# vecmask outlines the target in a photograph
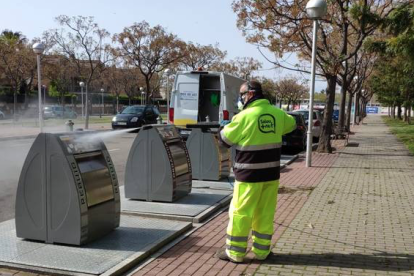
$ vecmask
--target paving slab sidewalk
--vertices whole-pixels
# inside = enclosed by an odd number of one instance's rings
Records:
[[[313,154],[313,168],[304,168],[304,159],[300,158],[284,170],[281,179],[282,187],[278,202],[278,210],[275,217],[275,234],[273,238],[273,255],[264,262],[253,260],[250,252],[246,264],[235,264],[222,261],[213,257],[216,250],[224,245],[228,212],[223,213],[169,250],[135,272],[134,276],[139,275],[414,275],[414,157],[410,155],[405,146],[392,135],[379,116],[373,116],[366,119],[364,125],[355,128],[356,134],[351,136],[348,146],[343,148],[336,154]]]
[[[299,213],[276,243],[273,249],[275,255],[256,269],[256,275],[414,275],[414,158],[402,143],[397,140],[379,116],[371,116],[364,120],[364,124],[350,140],[350,144],[344,148]]]
[[[249,252],[246,264],[234,264],[219,260],[214,257],[215,252],[220,248],[224,246],[226,233],[225,230],[228,220],[228,213],[224,212],[212,220],[201,227],[193,233],[173,247],[147,264],[138,268],[140,269],[131,274],[135,276],[142,275],[251,275],[256,271],[261,263],[253,259],[252,253]],[[313,153],[313,163],[315,167],[309,168],[305,168],[305,160],[302,155],[294,162],[282,170],[281,179],[281,187],[279,191],[278,202],[278,209],[275,218],[275,233],[273,237],[273,243],[275,243],[298,213],[302,208],[312,191],[329,170],[330,165],[334,163],[338,155],[336,154],[319,154]],[[337,147],[343,147],[344,140],[335,143]]]

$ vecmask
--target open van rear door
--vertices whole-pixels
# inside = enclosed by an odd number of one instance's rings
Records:
[[[199,105],[198,107],[199,98],[198,100],[199,94],[200,74],[184,73],[182,74],[178,74],[175,81],[174,102],[173,101],[174,115],[174,124],[180,126],[184,126],[187,124],[193,124],[197,123]]]

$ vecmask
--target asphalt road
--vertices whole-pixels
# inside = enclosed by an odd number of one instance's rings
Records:
[[[0,222],[13,218],[14,218],[14,206],[17,187],[21,171],[26,157],[34,140],[35,139],[22,139],[20,140],[0,141]],[[136,133],[123,133],[109,138],[105,138],[104,141],[110,154],[116,169],[117,174],[120,185],[123,185],[124,181],[125,167],[129,151],[136,136]],[[282,162],[290,158],[284,157]],[[108,134],[108,132],[103,132],[103,135]],[[296,154],[290,152],[288,154]]]

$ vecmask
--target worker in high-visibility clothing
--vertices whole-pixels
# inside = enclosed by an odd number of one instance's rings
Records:
[[[280,173],[280,164],[282,136],[296,129],[296,122],[294,118],[282,110],[270,104],[263,94],[261,84],[256,81],[250,81],[243,84],[240,89],[241,112],[234,116],[231,122],[224,126],[219,135],[220,142],[228,147],[235,146],[236,150],[235,164],[233,168],[236,180],[234,187],[233,197],[229,211],[229,223],[227,229],[226,247],[217,251],[216,256],[221,259],[236,262],[242,262],[247,252],[248,237],[251,229],[253,242],[252,249],[257,260],[265,260],[270,253],[272,235],[274,231],[273,223],[276,207]]]

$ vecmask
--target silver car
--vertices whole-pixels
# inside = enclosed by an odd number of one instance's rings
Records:
[[[69,118],[73,119],[77,118],[77,114],[72,109],[68,107],[56,106],[47,106],[43,107],[43,117],[44,119],[57,118]]]
[[[312,134],[314,138],[318,139],[321,133],[322,117],[321,113],[317,110],[313,110],[313,121]],[[295,110],[292,112],[302,114],[305,120],[306,126],[308,125],[309,111],[310,110]]]
[[[5,119],[5,115],[0,109],[0,120],[1,120]]]

